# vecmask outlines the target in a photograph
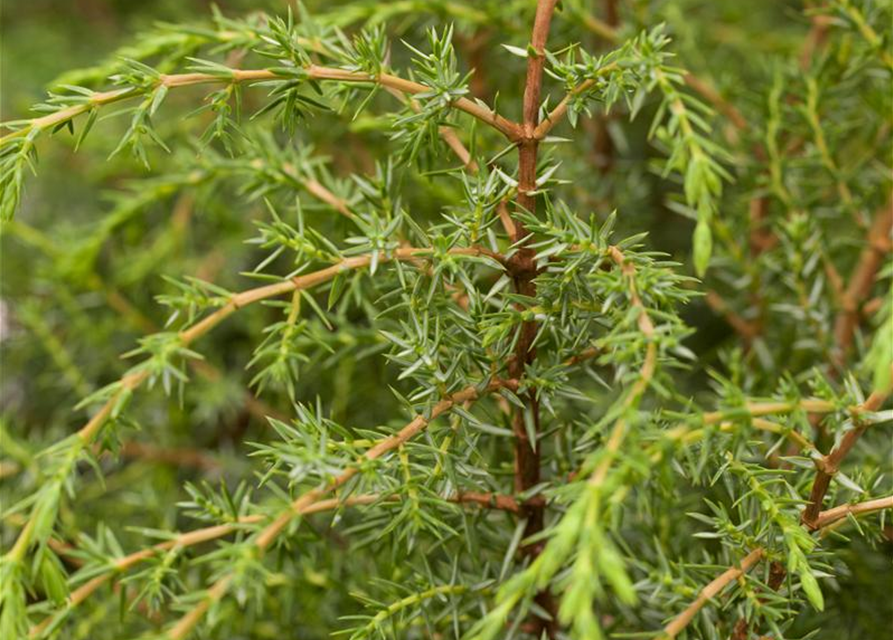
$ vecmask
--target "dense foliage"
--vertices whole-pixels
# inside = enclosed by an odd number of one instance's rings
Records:
[[[892,6],[875,0],[758,3],[547,0],[253,3],[246,0],[142,29],[94,66],[60,76],[31,119],[7,119],[0,145],[4,333],[2,339],[0,638],[465,638],[879,638],[889,631],[893,485],[890,396],[893,343],[891,152]]]

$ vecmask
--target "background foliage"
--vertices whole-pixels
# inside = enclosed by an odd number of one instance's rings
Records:
[[[139,2],[3,3],[2,121],[25,119],[44,86],[54,91],[40,116],[83,104],[92,93],[127,86],[141,97],[107,106],[73,120],[74,133],[7,138],[2,151],[2,363],[0,636],[65,638],[182,637],[500,637],[881,638],[889,626],[891,446],[887,405],[893,347],[891,308],[891,14],[889,2],[858,1],[748,3],[687,0],[559,3],[546,44],[536,194],[526,195],[518,150],[478,114],[450,106],[475,96],[508,120],[520,122],[536,1],[278,2]],[[393,85],[340,81],[343,74],[394,74],[434,89],[408,98]],[[377,456],[362,455],[414,423],[420,433]],[[845,504],[878,505],[829,525],[828,509]],[[744,567],[707,602],[701,590],[742,562]],[[166,86],[164,74],[198,74],[211,82]],[[316,283],[312,274],[345,260],[351,271]],[[807,509],[823,477],[831,483],[817,516]],[[270,70],[255,87],[230,69]],[[299,501],[348,472],[338,492]],[[535,335],[536,356],[521,363],[518,346]],[[283,289],[265,300],[240,292],[267,285]],[[207,540],[176,537],[217,527]],[[313,77],[308,64],[338,70]]]

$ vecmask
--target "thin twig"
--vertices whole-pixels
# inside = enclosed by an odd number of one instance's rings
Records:
[[[849,452],[857,442],[868,426],[859,422],[859,413],[878,411],[892,391],[888,389],[874,391],[865,402],[854,409],[853,413],[854,427],[844,435],[839,444],[828,454],[815,461],[817,472],[809,498],[809,502],[800,519],[804,525],[813,530],[818,528],[816,524],[825,495],[830,485],[831,480],[838,471],[842,462]]]
[[[90,100],[41,117],[18,123],[21,128],[0,138],[0,148],[33,130],[46,130],[68,121],[95,108],[142,95],[146,90],[130,88],[94,93]],[[413,95],[430,91],[430,87],[392,74],[383,73],[376,76],[363,73],[309,64],[304,70],[308,80],[327,80],[348,83],[371,83],[393,88],[405,93]],[[158,86],[174,88],[204,84],[233,82],[237,83],[285,80],[283,76],[269,69],[251,70],[231,69],[228,77],[201,73],[161,75]],[[497,130],[511,140],[518,139],[520,129],[517,124],[501,116],[479,102],[466,98],[460,98],[453,102],[452,106],[473,116]]]
[[[741,577],[760,561],[766,554],[766,550],[762,548],[756,548],[747,555],[738,566],[729,568],[705,587],[700,593],[696,600],[666,626],[658,640],[670,640],[678,635],[694,618],[697,613],[713,598],[720,594],[724,588]],[[856,516],[888,509],[893,509],[893,495],[853,505],[843,505],[822,512],[816,522],[816,529],[822,529],[828,527],[850,515]],[[776,577],[773,581],[775,587],[780,586],[783,579],[784,572],[776,572]],[[778,575],[783,576],[780,581]]]
[[[684,80],[687,85],[715,107],[720,112],[725,115],[735,128],[740,131],[744,131],[748,127],[748,123],[742,114],[733,104],[726,100],[712,84],[690,73],[685,73]]]
[[[720,112],[725,115],[737,130],[742,131],[748,127],[747,121],[738,109],[721,95],[711,83],[687,71],[684,77],[686,84],[710,103]],[[616,26],[610,23],[610,17],[604,21],[598,19],[587,12],[578,12],[583,26],[593,33],[615,45],[621,42],[620,33]]]
[[[62,616],[70,615],[72,609],[83,603],[98,589],[115,576],[163,552],[191,547],[225,537],[249,525],[261,523],[265,516],[259,514],[242,517],[231,523],[211,526],[179,534],[171,539],[116,559],[104,572],[85,583],[70,594],[62,610],[47,617],[29,630],[29,638],[38,637],[42,632]],[[491,493],[471,492],[459,492],[446,498],[448,502],[473,504],[481,507],[518,513],[522,503],[512,496]],[[300,515],[304,516],[348,507],[370,505],[380,502],[386,503],[395,500],[399,496],[382,496],[378,494],[365,494],[356,496],[338,497],[319,501],[305,508]],[[52,538],[49,543],[57,554],[69,557],[75,548]],[[543,502],[542,496],[537,496],[525,502]],[[72,558],[79,564],[83,564],[76,558]]]
[[[851,515],[855,516],[893,508],[893,495],[854,504],[841,505],[821,512],[815,520],[815,524],[816,528],[820,529],[828,526]]]
[[[718,595],[729,585],[735,582],[752,568],[764,557],[765,552],[761,547],[752,551],[743,559],[739,565],[729,568],[703,588],[695,600],[681,613],[672,620],[664,629],[658,640],[670,640],[677,637],[694,618],[705,605]]]
[[[657,360],[656,330],[636,287],[634,266],[617,247],[611,247],[609,251],[611,258],[619,268],[628,282],[627,289],[632,306],[638,310],[638,327],[648,342],[645,357],[636,381],[627,394],[623,402],[623,412],[612,428],[604,447],[606,454],[589,479],[590,484],[597,486],[604,482],[611,465],[625,438],[627,431],[626,411],[635,407],[650,384],[656,370]]]
[[[419,414],[395,434],[381,440],[361,456],[361,462],[368,462],[379,458],[396,449],[425,429],[436,418],[450,411],[454,406],[478,399],[485,394],[496,390],[503,386],[503,381],[493,380],[483,390],[475,386],[470,386],[441,400],[433,406],[427,414]],[[258,552],[262,554],[273,545],[285,529],[307,509],[344,485],[360,472],[362,464],[355,464],[345,470],[322,486],[304,493],[268,525],[254,538],[253,543]],[[224,596],[229,588],[230,576],[225,576],[214,584],[208,591],[206,596],[188,612],[167,632],[168,640],[183,640],[200,621],[211,604]]]
[[[472,158],[470,153],[460,139],[454,127],[444,125],[437,128],[441,138],[459,159],[462,163],[464,168],[470,173],[475,174],[479,171],[479,167],[476,161]],[[406,102],[413,111],[417,113],[421,113],[421,107],[417,100],[402,93],[393,88],[387,87],[388,92]]]
[[[745,319],[732,309],[729,306],[721,296],[715,290],[708,290],[705,298],[709,307],[718,314],[724,317],[726,321],[748,344],[758,335],[759,331],[755,324]]]

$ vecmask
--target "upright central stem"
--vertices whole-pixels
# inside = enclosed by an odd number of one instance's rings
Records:
[[[518,210],[535,213],[536,199],[533,193],[536,189],[538,141],[534,134],[537,125],[544,63],[544,49],[548,35],[551,19],[557,0],[539,0],[531,39],[532,51],[528,57],[526,82],[523,99],[523,116],[521,138],[519,145],[519,183],[516,203]],[[512,420],[515,464],[514,484],[516,493],[526,491],[540,482],[540,444],[532,441],[526,423],[530,420],[534,437],[539,431],[539,409],[535,390],[531,389],[527,393],[525,410],[515,408]],[[513,257],[510,266],[514,287],[519,294],[531,297],[537,295],[534,280],[536,274],[535,251],[527,246],[528,231],[520,220],[515,219],[512,243],[521,243],[521,247]],[[525,321],[520,325],[514,356],[508,369],[511,378],[520,379],[536,354],[533,345],[538,325],[533,321]],[[544,508],[541,502],[525,505],[523,512],[526,519],[525,538],[542,531],[544,523]],[[554,621],[536,619],[534,632],[539,634],[544,628],[552,638],[556,630]],[[536,600],[541,607],[553,613],[555,609],[547,590],[537,595]],[[526,553],[536,556],[541,550],[542,544],[538,543],[523,548]]]

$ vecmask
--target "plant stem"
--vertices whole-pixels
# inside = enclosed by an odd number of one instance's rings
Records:
[[[670,640],[677,637],[694,618],[701,609],[712,599],[718,595],[730,584],[736,581],[751,569],[763,558],[765,552],[761,547],[752,551],[743,559],[739,565],[728,569],[702,589],[697,598],[680,614],[667,625],[657,640]]]
[[[21,128],[0,138],[0,149],[12,140],[26,135],[35,130],[41,131],[53,128],[93,109],[145,94],[148,90],[129,87],[93,94],[89,101],[68,107],[47,115],[24,122]],[[382,73],[377,76],[334,68],[315,65],[310,65],[303,70],[309,80],[328,80],[349,83],[376,83],[412,95],[430,91],[428,86],[390,74]],[[200,73],[161,75],[158,85],[173,88],[212,83],[275,81],[284,81],[288,78],[270,69],[251,70],[231,69],[230,74],[224,76]],[[521,133],[517,124],[501,116],[478,102],[465,98],[459,98],[451,106],[477,118],[495,129],[511,140],[516,140]]]
[[[656,640],[672,640],[693,620],[695,616],[709,601],[720,593],[727,585],[741,577],[766,555],[766,549],[756,548],[746,556],[738,567],[731,567],[706,586],[695,601],[665,627],[662,635]],[[827,528],[851,514],[855,516],[893,508],[893,495],[853,505],[842,505],[822,512],[817,519],[817,529]],[[770,576],[770,587],[775,588],[780,587],[786,574],[785,570],[775,568]]]
[[[241,517],[234,522],[211,526],[180,534],[173,538],[119,558],[108,566],[108,570],[85,583],[70,594],[62,610],[50,615],[29,630],[29,638],[35,638],[89,598],[95,591],[115,576],[165,551],[194,546],[221,538],[237,531],[243,526],[262,522],[265,516],[257,514]],[[471,492],[460,492],[447,497],[447,501],[462,504],[474,504],[484,508],[519,513],[521,504],[514,496],[489,493]],[[382,501],[389,501],[393,497],[376,494],[365,494],[355,496],[339,497],[318,501],[306,507],[300,515],[304,516],[347,507],[369,505]],[[72,550],[68,546],[56,550],[61,553]],[[535,497],[530,502],[542,501],[542,497]],[[61,544],[54,540],[56,547]]]
[[[527,63],[526,79],[522,108],[522,137],[519,148],[518,190],[516,204],[519,210],[534,214],[536,207],[537,154],[539,142],[535,135],[537,125],[545,57],[544,50],[557,0],[538,0]],[[525,400],[526,408],[514,407],[512,418],[512,429],[514,437],[514,487],[516,493],[522,493],[540,482],[541,444],[530,440],[536,438],[540,430],[539,409],[535,389],[528,389]],[[528,233],[522,221],[516,218],[513,222],[511,242],[519,248],[511,260],[510,269],[515,290],[518,294],[531,298],[536,296],[535,276],[537,272],[534,250],[527,246]],[[523,379],[526,368],[535,358],[533,344],[537,331],[537,324],[533,321],[524,321],[518,328],[515,351],[508,368],[510,378]],[[556,634],[555,609],[549,589],[545,589],[534,597],[539,605],[551,614],[552,620],[535,619],[536,635],[545,630],[551,638]],[[544,524],[544,505],[526,505],[523,511],[526,522],[524,536],[528,538],[542,531]],[[535,557],[541,550],[541,543],[523,546],[523,552]]]
[[[419,414],[397,433],[381,440],[362,455],[358,464],[351,466],[333,478],[325,485],[304,493],[259,533],[252,543],[261,555],[275,542],[286,528],[299,516],[325,497],[343,486],[361,471],[363,462],[373,461],[398,448],[426,428],[436,418],[448,412],[455,406],[479,399],[485,394],[496,390],[505,385],[503,381],[493,380],[483,389],[479,389],[475,386],[470,386],[441,400],[433,406],[427,414]],[[185,615],[167,632],[168,640],[183,640],[201,619],[212,602],[219,600],[226,594],[230,583],[230,576],[224,576],[209,589],[207,596]]]
[[[656,330],[636,287],[634,265],[626,259],[622,252],[617,247],[610,247],[610,254],[612,259],[628,280],[628,290],[632,306],[639,310],[638,321],[639,329],[648,341],[645,357],[637,379],[624,400],[623,404],[624,412],[613,426],[604,449],[609,453],[594,471],[589,480],[590,485],[598,486],[602,484],[606,477],[611,465],[625,438],[627,431],[626,411],[636,406],[653,378],[657,365],[657,348],[654,339]]]
[[[859,423],[858,413],[877,411],[890,394],[891,389],[874,391],[865,402],[851,410],[855,424],[854,428],[847,432],[836,447],[829,453],[816,461],[817,472],[810,495],[809,502],[801,517],[802,523],[812,530],[818,529],[817,521],[825,495],[830,485],[831,480],[838,471],[843,460],[869,426]]]
[[[893,495],[884,497],[856,504],[841,505],[821,512],[815,521],[816,528],[820,529],[826,527],[851,515],[855,516],[887,509],[893,509]]]
[[[845,505],[824,511],[820,511],[822,501],[832,478],[843,459],[867,427],[858,426],[846,434],[838,447],[829,454],[819,459],[816,464],[819,469],[810,497],[810,501],[801,518],[802,524],[812,531],[828,526],[852,513],[854,515],[872,512],[893,507],[893,496],[870,501],[856,505]],[[719,593],[730,581],[738,578],[765,554],[765,550],[758,548],[751,552],[742,563],[741,570],[732,567],[708,585],[696,601],[665,628],[660,640],[675,638],[691,621],[708,600]],[[864,403],[848,409],[856,421],[860,413],[876,411],[890,394],[890,389],[874,392]],[[749,405],[755,416],[774,405],[777,411],[792,410],[797,407],[780,408],[781,403],[764,403],[760,405]],[[811,405],[818,411],[834,409],[824,407],[820,401],[801,401],[800,408]],[[702,598],[703,594],[712,586],[718,586],[722,582],[721,586],[707,598]],[[746,561],[758,552],[759,556],[745,568]],[[730,572],[738,572],[729,579]],[[781,585],[782,581],[778,578],[777,585]]]

